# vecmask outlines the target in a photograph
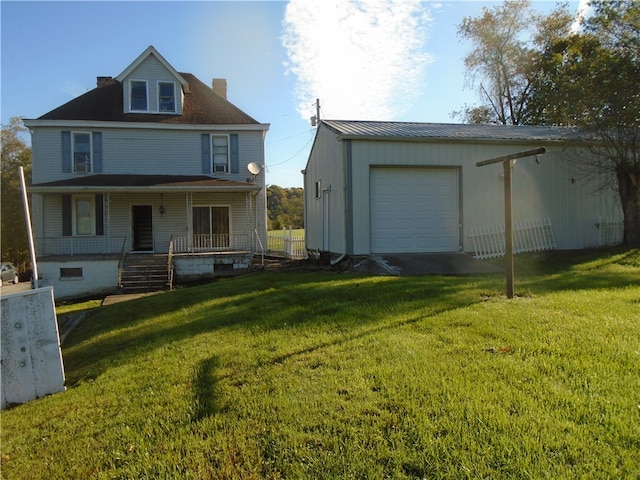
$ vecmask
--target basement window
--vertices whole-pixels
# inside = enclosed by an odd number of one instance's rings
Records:
[[[79,279],[83,278],[83,268],[81,267],[76,267],[72,268],[60,268],[60,278],[63,279]]]

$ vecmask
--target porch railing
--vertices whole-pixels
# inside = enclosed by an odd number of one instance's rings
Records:
[[[126,236],[92,236],[88,237],[76,236],[65,236],[63,237],[43,237],[36,239],[36,250],[39,256],[56,255],[102,254],[115,254],[121,252],[123,244],[126,239]]]
[[[177,237],[173,239],[174,253],[201,253],[206,252],[239,251],[251,251],[251,246],[250,237],[246,234],[214,234],[210,235],[197,235]]]

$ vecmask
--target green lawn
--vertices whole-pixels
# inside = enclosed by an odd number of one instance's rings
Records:
[[[306,273],[260,272],[95,309],[71,335],[63,348],[68,391],[2,412],[2,477],[8,479],[220,479],[473,478],[510,479],[639,478],[640,467],[640,250],[606,252],[517,256],[515,300],[504,298],[504,277],[380,277],[328,272]]]

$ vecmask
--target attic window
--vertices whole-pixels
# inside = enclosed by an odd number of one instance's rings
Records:
[[[148,111],[148,95],[147,82],[145,81],[132,80],[130,83],[130,111]]]
[[[172,112],[172,113],[176,111],[175,93],[175,84],[172,82],[158,82],[158,104],[160,112]]]

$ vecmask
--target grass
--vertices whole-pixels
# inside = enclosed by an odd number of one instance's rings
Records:
[[[2,412],[2,478],[252,479],[307,478],[638,478],[640,469],[640,250],[556,255],[517,256],[516,299],[504,298],[504,277],[371,277],[340,273],[258,273],[99,308],[67,339],[63,352],[69,390]]]

